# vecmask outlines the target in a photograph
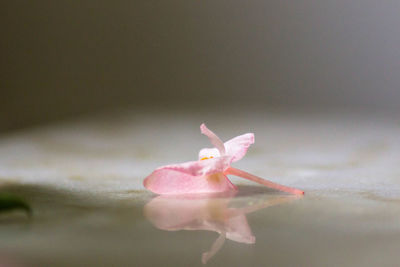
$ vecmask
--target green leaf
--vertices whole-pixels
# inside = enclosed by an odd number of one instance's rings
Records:
[[[18,196],[13,194],[8,193],[0,192],[0,213],[7,211],[16,210],[20,209],[26,211],[28,215],[31,215],[31,209],[27,202]]]

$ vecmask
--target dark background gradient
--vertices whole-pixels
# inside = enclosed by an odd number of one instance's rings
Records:
[[[115,1],[95,0],[21,1],[2,0],[0,4],[0,130],[5,131],[106,109],[125,107],[132,108],[179,108],[191,110],[210,106],[277,107],[284,109],[311,108],[394,110],[399,108],[400,88],[400,1],[346,0],[323,1],[307,0],[286,1],[280,0],[246,1],[228,0],[145,0]]]

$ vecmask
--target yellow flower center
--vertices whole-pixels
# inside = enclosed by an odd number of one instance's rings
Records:
[[[211,157],[204,157],[199,160],[205,160],[213,158],[213,156],[209,156]]]

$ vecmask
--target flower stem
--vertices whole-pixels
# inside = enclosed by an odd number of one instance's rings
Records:
[[[238,176],[249,180],[263,185],[268,187],[274,189],[285,192],[298,195],[303,195],[304,191],[298,189],[285,186],[269,181],[246,172],[235,168],[229,167],[224,173],[224,174],[228,174]]]

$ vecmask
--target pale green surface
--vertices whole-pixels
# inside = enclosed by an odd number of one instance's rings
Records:
[[[250,207],[262,203],[273,206],[260,209],[246,215],[248,223],[256,239],[255,245],[226,240],[219,251],[208,262],[207,266],[395,266],[400,260],[398,252],[400,248],[400,167],[400,125],[388,116],[365,114],[300,114],[296,115],[252,113],[236,114],[226,117],[200,112],[197,114],[165,114],[147,113],[132,115],[126,113],[116,116],[100,117],[43,128],[3,137],[0,141],[0,171],[1,189],[25,197],[31,204],[34,213],[32,220],[17,212],[0,216],[0,260],[19,262],[24,266],[201,266],[201,254],[209,250],[219,235],[211,231],[166,231],[159,229],[144,217],[143,208],[154,196],[143,189],[140,181],[158,165],[195,159],[199,148],[209,145],[206,138],[200,135],[198,128],[203,119],[223,140],[251,130],[256,133],[256,143],[245,158],[234,166],[280,183],[305,189],[306,197],[295,199],[257,187],[241,186],[240,194],[228,204],[234,208]],[[224,214],[224,208],[213,209],[216,200],[211,200],[204,214],[213,214],[210,221],[221,221],[219,214]]]

